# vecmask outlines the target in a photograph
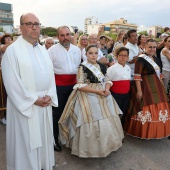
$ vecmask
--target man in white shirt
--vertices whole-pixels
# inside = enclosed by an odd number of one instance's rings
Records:
[[[98,59],[97,57],[98,62],[99,62],[103,64],[108,64],[108,60],[105,56],[104,58],[102,51],[98,48]],[[90,34],[88,38],[88,44],[93,44],[97,46],[97,42],[98,38],[97,40],[97,34]],[[82,57],[83,61],[87,60],[86,54],[84,53],[86,53],[85,48],[82,50]]]
[[[59,43],[53,46],[48,50],[52,61],[55,75],[55,78],[57,91],[59,106],[58,108],[53,108],[53,122],[54,136],[56,144],[56,146],[54,146],[54,150],[57,151],[61,151],[61,148],[58,142],[59,131],[58,126],[58,122],[60,118],[65,106],[69,96],[71,93],[73,89],[73,87],[76,83],[76,75],[79,64],[80,66],[81,58],[81,53],[80,49],[76,46],[70,43],[71,39],[71,34],[69,28],[66,26],[62,26],[58,28],[58,37]]]
[[[131,79],[133,79],[134,75],[134,64],[136,60],[141,53],[139,50],[139,47],[137,45],[138,40],[137,31],[134,29],[132,29],[128,31],[127,34],[128,41],[126,45],[124,46],[129,49],[129,60],[127,64],[130,66],[131,70]]]

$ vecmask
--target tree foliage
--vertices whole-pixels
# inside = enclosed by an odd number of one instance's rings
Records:
[[[57,29],[52,27],[45,27],[47,28],[42,28],[41,33],[42,35],[46,35],[52,37],[57,35]]]
[[[141,31],[137,33],[140,35],[144,35],[148,36],[148,35],[147,31]]]
[[[105,35],[110,37],[113,38],[114,42],[116,40],[117,34],[112,32],[108,33],[105,33]]]
[[[3,28],[1,26],[0,28],[0,32],[4,32]]]

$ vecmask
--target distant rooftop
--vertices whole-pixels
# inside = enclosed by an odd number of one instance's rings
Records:
[[[123,18],[118,19],[120,20],[116,20],[106,23],[104,23],[105,25],[110,24],[121,24],[130,25],[128,24],[133,25],[137,25],[133,23],[128,23],[126,22],[128,21]]]

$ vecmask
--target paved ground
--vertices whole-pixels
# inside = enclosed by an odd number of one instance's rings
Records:
[[[158,140],[142,140],[128,136],[125,136],[125,142],[121,148],[116,152],[111,153],[108,157],[104,158],[92,159],[85,159],[79,158],[76,156],[70,154],[70,149],[63,147],[63,152],[59,153],[56,153],[56,162],[57,164],[54,170],[170,170],[170,140],[166,139]],[[6,170],[5,149],[5,126],[0,123],[0,170]]]

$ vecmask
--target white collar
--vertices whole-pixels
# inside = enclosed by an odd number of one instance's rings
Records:
[[[128,44],[132,46],[137,46],[137,44],[133,44],[128,41]]]

